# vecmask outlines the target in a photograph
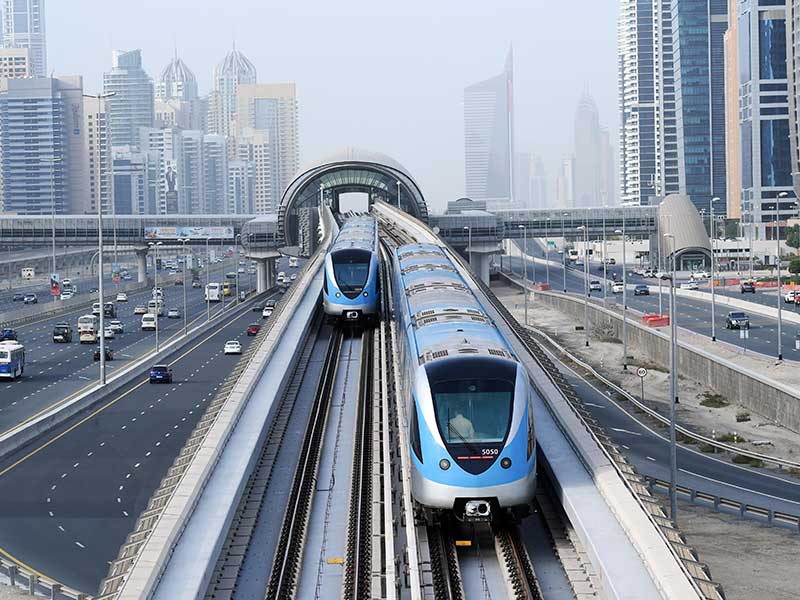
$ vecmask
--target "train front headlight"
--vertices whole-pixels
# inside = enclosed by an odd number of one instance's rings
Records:
[[[340,292],[336,292],[335,296],[338,298],[342,297],[341,296],[341,293]]]
[[[505,469],[509,469],[510,468],[512,464],[512,460],[508,457],[504,457],[500,462],[501,467]]]
[[[445,458],[444,458],[439,461],[439,465],[441,469],[446,471],[450,468],[451,464],[449,460]]]
[[[366,292],[363,292],[363,296],[366,297],[368,297],[368,292],[364,291]]]

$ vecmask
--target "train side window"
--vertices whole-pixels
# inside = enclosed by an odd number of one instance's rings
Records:
[[[418,419],[417,408],[415,400],[412,399],[412,404],[410,414],[409,432],[411,444],[413,450],[420,463],[424,463],[421,448],[421,443]]]

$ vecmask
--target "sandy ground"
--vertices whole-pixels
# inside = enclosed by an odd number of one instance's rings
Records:
[[[26,599],[30,600],[33,597],[25,593],[18,588],[13,588],[5,584],[0,584],[0,600],[21,600]]]
[[[728,600],[748,600],[754,598],[767,598],[779,600],[800,598],[796,582],[800,576],[800,537],[796,532],[718,513],[704,507],[681,503],[679,514],[679,526],[690,546],[697,550],[700,560],[709,566],[713,579],[721,584]],[[622,347],[618,340],[602,341],[596,338],[604,332],[593,331],[589,349],[585,348],[583,332],[575,332],[575,323],[559,312],[534,300],[529,305],[529,325],[545,332],[615,382],[638,396],[640,392],[640,380],[635,374],[635,366],[646,366],[649,372],[645,380],[645,397],[647,404],[665,415],[668,410],[669,386],[666,370],[636,356],[633,362],[634,368],[625,373],[621,369]],[[733,405],[721,408],[708,408],[700,404],[707,389],[694,382],[679,379],[681,404],[677,415],[680,423],[698,432],[718,435],[735,432],[748,440],[740,445],[765,453],[800,460],[800,436],[751,414],[750,422],[736,422],[736,414],[744,409]],[[520,292],[505,286],[492,288],[521,323],[524,319],[524,299]],[[767,441],[771,445],[754,445],[752,441]],[[657,495],[661,502],[668,502],[665,496]]]
[[[619,340],[597,340],[604,332],[592,331],[591,348],[585,348],[583,332],[575,332],[575,323],[560,312],[534,300],[529,305],[529,325],[547,333],[570,351],[599,370],[602,374],[638,397],[641,395],[641,382],[636,373],[636,367],[643,366],[649,370],[645,382],[645,402],[663,415],[668,415],[669,383],[667,370],[651,363],[645,357],[637,356],[635,350],[629,349],[629,354],[634,356],[627,372],[622,370],[622,346]],[[800,461],[800,434],[792,432],[733,403],[721,408],[702,406],[703,394],[712,392],[709,388],[679,377],[679,398],[678,419],[681,425],[708,436],[719,436],[736,433],[742,447],[764,454]],[[524,321],[524,299],[521,293],[509,287],[501,286],[493,290],[520,321]],[[749,413],[750,421],[736,422],[739,413]],[[739,356],[739,360],[761,362],[758,358]],[[760,366],[775,368],[772,363]]]
[[[789,600],[798,598],[797,580],[800,576],[800,563],[797,559],[800,548],[800,540],[798,534],[787,529],[772,527],[753,521],[740,519],[732,515],[717,513],[705,507],[682,503],[679,507],[679,525],[690,546],[695,548],[701,560],[709,566],[713,579],[721,584],[727,600],[751,600],[755,598],[768,598],[772,600]]]

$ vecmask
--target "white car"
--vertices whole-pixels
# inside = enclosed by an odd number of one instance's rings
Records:
[[[144,331],[148,330],[155,331],[157,326],[157,317],[153,314],[149,313],[142,315],[141,324],[141,330]]]
[[[262,318],[266,318],[270,317],[273,311],[273,307],[269,306],[267,306],[263,308],[262,313]]]
[[[73,293],[70,291],[65,291],[60,294],[60,298],[62,301],[67,300],[73,298]]]
[[[589,290],[592,291],[602,291],[602,285],[600,281],[598,280],[591,280],[589,284]]]
[[[233,354],[242,354],[242,347],[239,341],[233,340],[226,342],[224,346],[224,355]]]
[[[796,297],[798,294],[798,292],[794,290],[789,290],[784,296],[784,303],[795,303]]]
[[[120,320],[113,320],[109,322],[108,328],[115,333],[124,333],[124,326]]]
[[[137,305],[134,309],[134,314],[137,315],[141,315],[147,313],[147,307],[143,305]]]
[[[116,299],[117,302],[128,302],[128,297],[126,293],[122,292],[121,292],[117,294]]]
[[[297,279],[297,275],[298,274],[294,273],[290,276],[290,280],[293,281],[295,281]]]
[[[612,287],[612,292],[615,294],[619,294],[623,293],[624,289],[624,287],[623,283],[619,282],[615,282]]]
[[[685,282],[680,284],[680,289],[693,290],[698,290],[698,283],[695,281],[688,281],[690,282]]]
[[[167,313],[167,318],[173,319],[177,319],[180,318],[180,313],[178,309],[169,309]]]
[[[710,278],[710,274],[708,272],[702,271],[692,273],[691,278],[695,280],[702,279],[708,279]]]
[[[115,333],[113,329],[109,326],[104,330],[103,337],[106,339],[114,339],[115,337]]]

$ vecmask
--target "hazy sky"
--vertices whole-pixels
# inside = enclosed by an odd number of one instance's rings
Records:
[[[501,71],[509,44],[513,42],[515,57],[516,149],[541,154],[552,176],[561,157],[572,150],[573,114],[582,90],[589,89],[598,103],[601,121],[616,139],[616,29],[617,1],[613,0],[424,0],[287,0],[283,2],[248,0],[48,0],[47,19],[49,68],[57,74],[82,74],[86,90],[95,91],[102,86],[102,72],[110,68],[111,49],[142,49],[146,68],[154,80],[171,57],[175,41],[180,55],[198,78],[202,95],[209,91],[212,68],[226,54],[235,35],[237,46],[256,66],[260,82],[295,81],[300,105],[301,164],[323,156],[343,146],[358,146],[386,153],[403,163],[417,180],[431,205],[438,209],[464,192],[463,139],[463,87]]]

